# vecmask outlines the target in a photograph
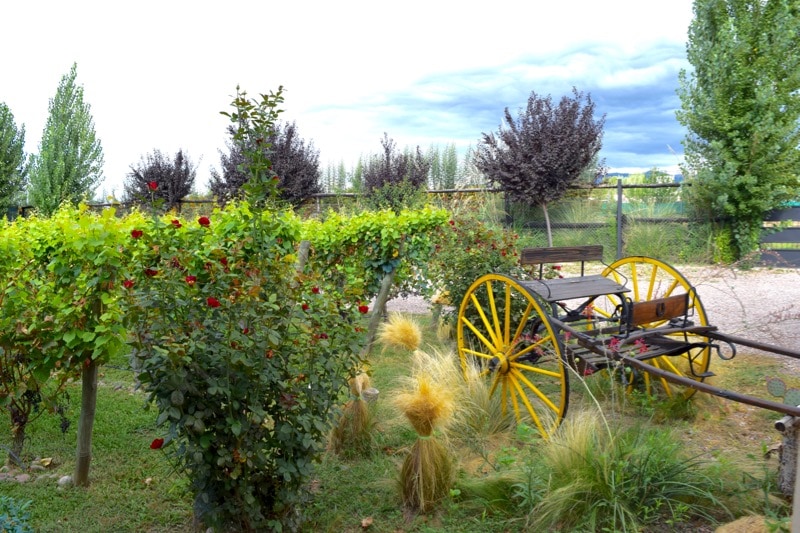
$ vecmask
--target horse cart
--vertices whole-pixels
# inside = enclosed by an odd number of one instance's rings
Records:
[[[602,264],[602,246],[530,248],[521,253],[521,263],[538,269],[538,275],[525,281],[498,274],[485,274],[472,284],[459,307],[457,319],[457,341],[462,370],[476,368],[491,379],[491,393],[500,395],[504,410],[510,409],[518,419],[529,418],[545,439],[556,430],[568,411],[570,379],[582,379],[597,374],[609,375],[630,392],[636,388],[653,397],[687,398],[699,391],[793,416],[800,416],[798,407],[721,389],[705,382],[715,374],[710,369],[712,356],[732,360],[740,346],[800,359],[800,352],[722,333],[710,323],[697,291],[680,272],[660,260],[634,255],[603,266],[599,275],[586,273],[586,264]],[[580,274],[561,277],[558,270],[542,266],[566,263],[580,264]]]

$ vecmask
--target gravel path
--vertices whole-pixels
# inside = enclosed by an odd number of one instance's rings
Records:
[[[800,351],[800,269],[781,269],[759,268],[745,271],[714,266],[675,266],[696,288],[710,324],[718,327],[721,332],[759,341],[786,347]],[[430,311],[428,303],[420,297],[412,297],[392,299],[387,304],[387,310],[408,313],[426,313]],[[783,356],[779,356],[789,370],[800,373],[800,361]]]

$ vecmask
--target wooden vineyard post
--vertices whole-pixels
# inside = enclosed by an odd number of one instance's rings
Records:
[[[89,474],[92,451],[92,434],[96,408],[98,365],[98,361],[92,360],[82,370],[82,391],[81,408],[79,420],[76,465],[73,480],[74,485],[80,487],[89,487]]]
[[[389,293],[392,287],[395,275],[395,269],[393,271],[385,275],[382,281],[381,287],[372,311],[368,328],[367,340],[364,351],[365,356],[370,353],[372,345],[377,334],[378,327],[383,319],[386,303],[388,299]]]
[[[798,442],[800,438],[800,421],[795,417],[787,415],[775,423],[775,428],[782,433],[783,437],[779,460],[779,473],[778,484],[779,488],[784,495],[792,495],[792,512],[791,531],[800,533],[800,486],[797,482],[797,474],[800,469],[800,454],[798,454]]]

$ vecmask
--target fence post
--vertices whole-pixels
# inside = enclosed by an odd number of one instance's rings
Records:
[[[623,198],[622,179],[617,177],[617,208],[616,212],[617,220],[617,240],[616,259],[618,260],[622,258],[623,254],[624,240],[623,241],[624,227],[624,218],[622,210]]]
[[[800,531],[800,483],[797,483],[797,476],[800,469],[800,454],[798,454],[798,439],[800,435],[800,424],[796,418],[791,415],[787,415],[775,422],[775,428],[782,433],[782,444],[779,456],[779,473],[778,482],[779,488],[784,495],[793,497],[791,532]]]

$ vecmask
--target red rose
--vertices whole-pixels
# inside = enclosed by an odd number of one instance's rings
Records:
[[[454,220],[450,220],[449,223],[452,227],[453,226],[455,225],[455,221]]]
[[[135,229],[131,231],[131,237],[135,239],[139,239],[143,235],[143,231],[138,229]]]
[[[127,289],[131,289],[134,285],[134,281],[129,279],[127,279],[123,281],[123,286]]]
[[[147,183],[148,187],[151,191],[154,191],[158,189],[158,185],[156,181],[151,181]]]
[[[250,333],[250,329],[246,327],[244,328],[243,328],[242,332],[244,335],[248,335]]]
[[[360,313],[365,314],[369,312],[369,307],[366,305],[359,305],[358,309]]]
[[[150,445],[150,449],[156,450],[162,448],[162,447],[164,443],[164,439],[162,438],[155,438]]]
[[[173,219],[171,222],[172,226],[176,227],[174,228],[178,228],[182,227],[182,226],[181,222],[177,219]]]
[[[327,334],[323,332],[324,333],[320,333],[319,336],[320,339],[327,339],[329,338]]]
[[[220,306],[221,305],[220,301],[213,297],[208,297],[207,300],[207,304],[209,307],[216,308]]]
[[[228,261],[226,257],[222,257],[219,261],[223,266],[228,266]]]
[[[307,311],[309,309],[309,305],[307,303],[303,303],[301,306],[301,307],[303,311]]]
[[[198,218],[198,222],[201,226],[206,227],[210,226],[210,221],[209,217],[205,216],[202,216]]]
[[[197,276],[190,275],[185,277],[185,280],[188,285],[193,286],[195,283],[197,278],[195,277]]]
[[[157,275],[158,274],[158,270],[149,268],[145,270],[145,274],[149,277],[153,277]]]
[[[315,286],[313,288],[312,286],[311,292],[314,294],[319,294],[320,290],[319,287]]]

